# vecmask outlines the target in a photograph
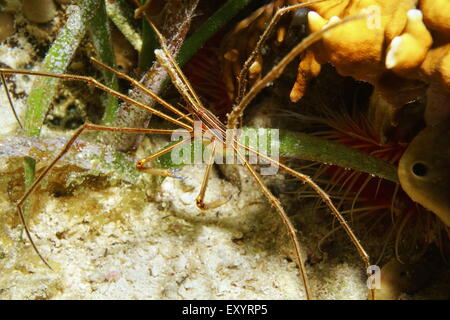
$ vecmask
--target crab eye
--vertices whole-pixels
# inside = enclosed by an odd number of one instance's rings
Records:
[[[421,162],[417,162],[412,165],[412,171],[415,176],[420,177],[425,177],[428,173],[429,168],[428,167],[425,163]]]

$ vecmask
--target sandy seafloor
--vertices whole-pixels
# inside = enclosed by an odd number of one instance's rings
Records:
[[[243,172],[240,181],[224,179],[214,170],[210,178],[206,201],[232,197],[230,201],[215,210],[201,212],[194,206],[204,170],[203,166],[187,166],[180,173],[186,180],[165,179],[159,188],[143,181],[133,184],[120,181],[109,183],[95,177],[74,187],[71,191],[58,197],[45,187],[35,195],[34,207],[29,224],[37,246],[55,270],[51,271],[44,266],[32,249],[21,230],[13,201],[23,192],[19,158],[1,158],[0,175],[0,299],[305,299],[305,294],[295,265],[288,257],[292,250],[278,215],[270,206],[254,182]],[[367,292],[362,261],[358,257],[354,248],[345,240],[341,247],[338,243],[335,249],[339,253],[307,267],[314,295],[320,299],[365,299]],[[315,217],[306,207],[298,209],[295,218],[303,228],[299,233],[300,241],[305,248],[304,253],[315,251],[319,240],[331,229],[329,225],[309,227],[308,222]],[[33,48],[26,40],[15,36],[20,46],[13,50],[4,44],[0,44],[0,61],[12,68],[20,68],[30,62]],[[18,127],[9,109],[5,95],[2,90],[0,114],[2,120],[1,137],[18,135]],[[16,92],[28,92],[32,79],[16,80]],[[24,115],[24,99],[14,101],[20,117]],[[45,129],[42,135],[52,137],[54,133]],[[47,178],[50,182],[58,177],[54,174]]]
[[[2,274],[0,282],[1,298],[110,299],[291,299],[305,298],[297,276],[297,270],[293,262],[288,262],[282,252],[288,250],[289,246],[286,241],[279,241],[282,229],[274,213],[258,193],[245,191],[245,195],[240,194],[236,187],[215,177],[211,181],[209,199],[219,196],[225,192],[237,196],[227,204],[212,212],[201,213],[193,206],[202,173],[198,168],[187,167],[183,172],[189,178],[184,181],[166,179],[153,202],[148,201],[144,191],[133,187],[111,187],[96,191],[80,188],[70,197],[54,198],[45,194],[39,195],[39,202],[43,203],[42,211],[33,219],[32,230],[36,237],[36,243],[55,269],[52,273],[42,264],[32,251],[29,245],[19,241],[19,228],[7,230],[14,240],[10,242],[2,241],[2,250],[7,254],[2,260]],[[364,298],[364,288],[360,264],[343,262],[323,270],[314,270],[311,279],[315,292],[322,298]],[[13,206],[2,200],[2,215],[14,212]],[[326,283],[331,289],[324,289]]]

